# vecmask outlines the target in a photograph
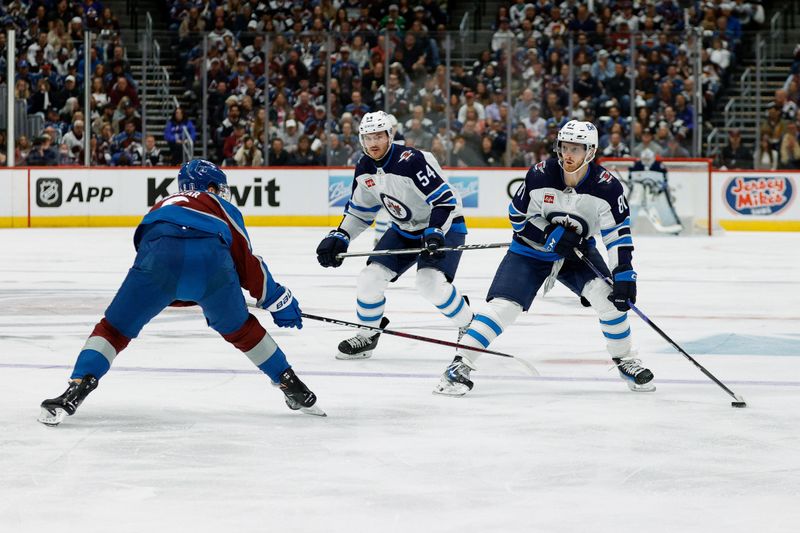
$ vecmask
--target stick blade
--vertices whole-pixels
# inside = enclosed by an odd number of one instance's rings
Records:
[[[742,397],[736,394],[735,399],[737,401],[731,402],[731,406],[735,408],[744,408],[748,406]]]

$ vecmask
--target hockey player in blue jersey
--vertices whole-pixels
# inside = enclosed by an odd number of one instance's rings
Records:
[[[487,306],[477,313],[462,341],[465,345],[485,348],[524,312],[529,309],[539,288],[543,286],[545,294],[557,279],[590,304],[598,314],[601,331],[606,340],[607,349],[621,376],[633,391],[653,391],[653,374],[634,356],[627,313],[629,300],[635,303],[637,277],[632,265],[633,245],[628,207],[620,182],[602,167],[592,163],[598,144],[597,130],[591,123],[571,120],[558,133],[555,149],[557,156],[541,162],[530,169],[509,206],[509,217],[514,231],[512,243],[497,271],[487,295]],[[461,396],[473,388],[470,374],[480,353],[461,348],[434,390],[438,394]],[[613,289],[595,275],[575,254],[576,247],[613,281]],[[608,252],[610,271],[596,248],[594,237],[599,233]]]
[[[339,267],[343,261],[336,256],[347,251],[350,242],[371,225],[376,214],[383,206],[392,219],[391,226],[377,244],[375,250],[426,248],[425,253],[370,257],[357,282],[356,313],[360,324],[384,328],[389,321],[383,316],[386,300],[385,291],[389,283],[396,280],[413,265],[417,264],[416,289],[463,333],[473,316],[466,300],[452,284],[462,252],[437,252],[439,248],[463,245],[467,231],[461,209],[461,201],[457,191],[451,188],[442,175],[442,170],[431,153],[391,143],[394,130],[389,115],[381,111],[364,115],[359,126],[359,138],[365,153],[356,166],[352,192],[339,227],[322,240],[317,249],[318,260],[323,267]],[[362,333],[340,342],[336,358],[341,359],[362,359],[370,357],[378,342],[379,333]]]
[[[316,405],[316,397],[295,374],[281,349],[248,310],[242,291],[246,289],[261,308],[268,310],[279,327],[303,327],[298,303],[289,290],[275,282],[262,258],[254,254],[240,211],[228,201],[230,197],[225,174],[214,164],[204,160],[195,160],[183,165],[178,175],[179,192],[157,203],[137,227],[134,238],[137,254],[134,263],[113,300],[87,340],[77,359],[67,390],[61,396],[43,401],[39,421],[47,425],[58,425],[66,415],[72,415],[109,369],[116,357],[153,317],[169,305],[183,306],[197,304],[202,308],[208,325],[246,355],[284,393],[286,403],[291,409],[324,416],[324,412]]]

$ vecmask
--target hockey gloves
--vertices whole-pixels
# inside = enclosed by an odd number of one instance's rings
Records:
[[[439,249],[445,247],[445,238],[443,230],[437,227],[430,227],[424,230],[422,240],[422,245],[425,251],[422,252],[434,258],[440,258],[445,256],[444,252],[440,252]]]
[[[280,287],[281,291],[276,300],[266,306],[266,309],[272,314],[273,320],[277,326],[284,327],[302,329],[302,319],[301,312],[298,301],[294,298],[290,290],[284,287]]]
[[[338,229],[330,232],[320,243],[316,251],[318,260],[321,266],[326,267],[338,267],[342,264],[343,260],[336,257],[338,254],[346,252],[349,246],[349,235],[344,230]]]
[[[586,247],[586,240],[576,232],[560,224],[551,224],[546,227],[544,232],[545,236],[544,246],[544,250],[548,252],[554,252],[560,255],[566,259],[578,259],[574,252],[574,248],[578,248],[583,251]]]
[[[628,302],[635,303],[636,299],[636,283],[637,275],[630,265],[619,265],[613,272],[613,288],[611,294],[607,297],[619,311],[624,312],[629,310],[630,306]]]

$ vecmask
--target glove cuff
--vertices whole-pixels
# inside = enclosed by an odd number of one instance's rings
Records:
[[[556,246],[558,242],[561,238],[566,230],[563,226],[554,224],[551,230],[546,233],[545,237],[545,241],[543,247],[546,252],[554,252]]]
[[[613,273],[614,281],[637,282],[637,273],[632,269],[631,265],[621,265],[614,269]]]
[[[423,237],[426,237],[432,234],[437,234],[441,236],[442,238],[445,235],[442,229],[438,227],[427,227],[423,232]]]
[[[285,308],[290,305],[293,300],[293,295],[288,288],[284,288],[284,292],[274,301],[266,307],[266,310],[272,313],[277,312]]]
[[[350,237],[348,233],[344,230],[340,228],[341,229],[333,230],[328,234],[328,237],[334,237],[344,241],[345,243],[349,245]]]

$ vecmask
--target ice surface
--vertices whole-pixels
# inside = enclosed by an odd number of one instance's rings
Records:
[[[636,255],[640,308],[720,379],[748,401],[748,409],[733,409],[727,396],[636,317],[631,322],[643,361],[656,373],[657,393],[632,393],[610,368],[595,315],[560,285],[498,339],[492,348],[529,358],[543,375],[534,379],[515,361],[486,355],[480,359],[473,394],[457,400],[430,393],[453,354],[449,348],[384,336],[372,360],[336,361],[335,346],[353,330],[306,320],[303,331],[276,329],[266,312],[257,312],[303,378],[318,394],[327,419],[289,412],[277,390],[239,353],[208,328],[197,309],[166,309],[116,361],[114,367],[77,413],[55,429],[35,422],[41,400],[61,393],[77,353],[133,261],[132,229],[6,229],[0,232],[0,362],[4,388],[0,405],[0,532],[234,532],[267,531],[330,532],[519,532],[795,532],[800,521],[800,267],[800,234],[727,234],[720,237],[638,238]],[[306,312],[350,320],[354,319],[355,279],[365,260],[355,258],[336,270],[320,268],[313,252],[325,228],[251,228],[252,240],[278,280],[293,289]],[[412,272],[389,289],[387,311],[395,329],[453,340],[456,332],[414,289]],[[480,303],[504,250],[466,252],[456,281],[460,289]],[[467,242],[507,241],[508,230],[472,230]],[[372,237],[365,234],[352,249],[366,249]]]

